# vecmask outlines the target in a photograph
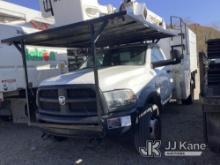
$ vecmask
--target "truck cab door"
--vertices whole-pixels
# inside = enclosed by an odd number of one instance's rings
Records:
[[[156,74],[156,79],[155,86],[157,90],[158,94],[159,92],[161,97],[162,103],[166,103],[171,98],[172,94],[173,86],[171,82],[172,82],[172,78],[171,73],[170,66],[164,66],[162,67],[154,68],[154,70]],[[152,47],[151,52],[151,63],[160,61],[165,60],[167,59],[163,52],[162,51],[159,47]]]

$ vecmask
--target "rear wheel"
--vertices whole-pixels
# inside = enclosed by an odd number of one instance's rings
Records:
[[[161,128],[160,111],[159,106],[155,104],[151,105],[148,105],[145,107],[145,111],[141,114],[139,115],[138,120],[138,124],[135,130],[134,138],[134,142],[136,150],[139,151],[140,146],[141,147],[145,147],[146,145],[146,141],[149,140],[160,140],[161,138]]]

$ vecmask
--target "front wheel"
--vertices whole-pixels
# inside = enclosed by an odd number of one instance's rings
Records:
[[[140,113],[137,119],[138,120],[138,124],[135,130],[134,137],[134,142],[136,150],[137,150],[138,152],[140,147],[145,147],[146,145],[146,141],[149,140],[161,140],[161,128],[160,111],[159,106],[155,104],[151,105],[147,105],[145,108],[144,112]]]

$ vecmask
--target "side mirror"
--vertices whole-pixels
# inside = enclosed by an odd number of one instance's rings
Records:
[[[171,65],[175,65],[181,63],[181,61],[183,58],[183,56],[179,50],[175,49],[174,48],[171,52],[171,59],[167,60],[160,61],[152,63],[152,67],[154,68],[166,66]]]
[[[176,49],[172,49],[170,55],[171,53],[171,57],[174,63],[173,62],[173,66],[174,64],[178,64],[182,62],[181,61],[183,58],[183,53],[182,55],[180,51]]]

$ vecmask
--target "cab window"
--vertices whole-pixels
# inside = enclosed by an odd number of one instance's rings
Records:
[[[146,48],[139,48],[139,47],[137,48],[118,49],[111,49],[103,51],[98,52],[96,58],[97,67],[99,68],[102,67],[107,67],[116,66],[127,65],[136,66],[143,65],[145,64]],[[93,57],[91,56],[89,56],[85,63],[80,67],[81,69],[88,68],[92,68],[93,66]]]
[[[165,59],[161,51],[157,48],[152,48],[151,55],[151,59],[152,63],[155,62],[156,62],[160,61],[165,60]]]
[[[103,66],[109,66],[126,65],[143,65],[145,64],[145,60],[146,50],[145,48],[138,48],[134,49],[135,48],[131,49],[126,49],[122,50],[120,49],[110,50],[105,53],[105,56],[103,62]]]

